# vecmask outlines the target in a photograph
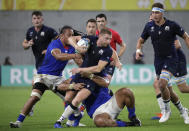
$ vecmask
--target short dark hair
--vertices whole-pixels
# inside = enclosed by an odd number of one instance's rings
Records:
[[[88,21],[87,19],[86,26],[89,22],[93,23],[96,23],[96,20],[94,19],[89,19]]]
[[[64,26],[60,29],[59,30],[60,34],[65,33],[66,30],[69,29],[73,30],[74,29],[70,26],[66,25]]]
[[[102,29],[99,34],[105,34],[112,35],[111,31],[108,29]]]
[[[164,9],[164,5],[162,3],[156,2],[158,3],[154,3],[152,6],[152,8],[157,7],[163,9]]]
[[[107,19],[107,18],[105,14],[101,13],[100,15],[99,13],[96,17],[96,19],[99,18],[105,18],[106,21]]]
[[[39,16],[43,16],[43,15],[41,11],[33,11],[32,13],[32,17],[34,15]]]

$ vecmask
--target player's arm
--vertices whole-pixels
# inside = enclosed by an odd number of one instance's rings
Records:
[[[103,78],[103,77],[98,76],[94,74],[86,73],[81,73],[81,76],[84,77],[88,78],[95,82],[97,84],[101,86],[109,88],[108,87],[110,83],[110,80],[106,77]]]
[[[120,45],[120,51],[118,56],[119,56],[120,59],[121,57],[124,53],[126,50],[126,45],[123,41]]]
[[[115,62],[115,66],[120,70],[122,69],[122,63],[120,61],[116,51],[112,48],[113,52],[112,57]]]
[[[189,36],[186,31],[183,35],[183,39],[184,39],[187,46],[189,49]]]
[[[87,50],[83,48],[85,47],[79,47],[77,44],[77,40],[78,42],[81,38],[81,36],[71,36],[73,37],[69,37],[68,40],[68,44],[69,44],[75,48],[79,53],[85,53],[86,51]]]
[[[34,44],[32,39],[29,41],[28,41],[25,39],[22,44],[22,45],[24,49],[28,49]]]
[[[81,55],[79,54],[73,54],[61,53],[61,50],[57,48],[53,49],[51,52],[52,56],[56,57],[54,58],[58,60],[64,61],[72,59],[77,59],[81,58]]]
[[[72,74],[81,73],[100,73],[108,63],[109,62],[100,60],[98,63],[98,65],[85,68],[74,68],[71,70]]]
[[[74,89],[75,90],[79,90],[83,88],[85,84],[83,83],[76,83],[78,84],[74,83],[70,84],[70,83],[72,79],[73,78],[70,78],[66,80],[57,86],[54,86],[56,87],[52,90],[57,91],[68,91]]]
[[[175,45],[176,50],[177,49],[181,48],[181,44],[179,40],[177,38],[174,43]]]
[[[143,56],[142,49],[143,45],[145,41],[142,37],[140,37],[137,42],[136,51],[136,58],[137,60],[141,59],[142,54]]]

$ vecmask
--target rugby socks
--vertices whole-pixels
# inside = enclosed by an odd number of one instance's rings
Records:
[[[131,108],[127,107],[127,109],[129,113],[129,118],[131,118],[135,116],[136,116],[135,111],[135,107]]]
[[[165,109],[165,108],[162,97],[161,98],[161,94],[159,94],[156,96],[159,107],[161,111],[162,114],[163,112]]]
[[[70,105],[69,104],[60,118],[59,118],[58,122],[61,122],[68,118],[72,113],[74,113],[75,110],[77,110],[77,107],[76,107],[71,104]]]
[[[21,114],[20,113],[17,119],[18,122],[23,122],[25,118],[25,115]]]
[[[179,100],[175,103],[174,104],[177,108],[181,114],[183,113],[184,109],[180,101]]]
[[[126,122],[120,121],[116,121],[118,127],[126,127],[127,126]]]
[[[165,111],[170,111],[170,99],[166,100],[163,100],[165,108]]]

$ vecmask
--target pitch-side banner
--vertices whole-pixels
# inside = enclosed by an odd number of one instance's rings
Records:
[[[0,10],[150,10],[151,6],[154,2],[160,2],[164,4],[167,11],[168,10],[189,10],[189,0],[0,0]]]
[[[122,71],[116,70],[115,71],[113,78],[111,82],[111,85],[152,85],[155,75],[154,69],[153,65],[124,65]],[[1,83],[3,87],[8,87],[13,86],[18,87],[27,86],[25,87],[31,86],[33,75],[34,74],[36,73],[34,66],[1,66]],[[69,78],[71,75],[70,70],[77,66],[67,66],[64,71],[63,74],[63,75],[65,78]],[[187,76],[187,81],[189,84],[189,76]],[[187,67],[189,72],[189,64]]]

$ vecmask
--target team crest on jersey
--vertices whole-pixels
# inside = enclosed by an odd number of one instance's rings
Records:
[[[152,26],[150,30],[152,32],[154,32],[154,26]]]
[[[33,32],[30,32],[29,35],[31,38],[33,34]]]
[[[42,31],[40,34],[42,36],[46,35],[44,34],[46,33]]]
[[[99,54],[102,55],[103,54],[103,50],[101,50],[103,49],[99,50]]]
[[[170,27],[169,26],[165,26],[165,31],[169,31],[170,29]]]

